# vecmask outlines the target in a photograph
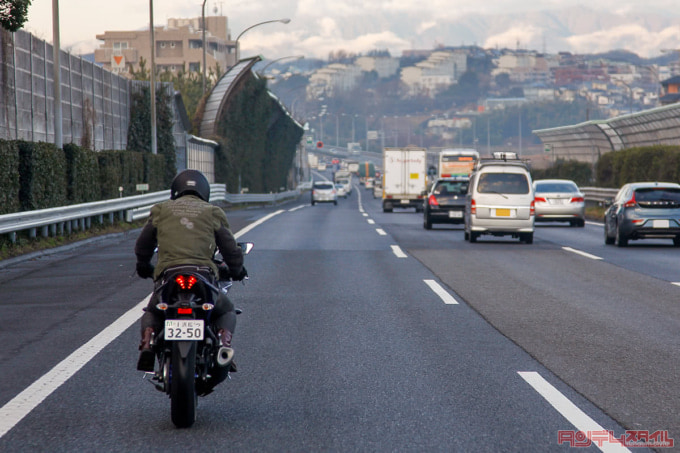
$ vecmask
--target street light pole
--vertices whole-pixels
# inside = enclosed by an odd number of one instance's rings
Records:
[[[240,57],[239,54],[239,40],[243,34],[255,27],[266,24],[271,23],[279,22],[285,24],[287,24],[292,20],[288,18],[284,18],[282,19],[270,20],[254,24],[248,27],[241,32],[237,37],[235,41],[236,57],[236,62],[238,62]]]
[[[150,10],[150,29],[151,51],[150,77],[151,91],[151,142],[151,150],[152,154],[157,154],[157,142],[156,119],[155,81],[155,41],[154,30],[153,7],[153,0],[149,0]]]
[[[203,59],[202,76],[202,93],[205,94],[206,90],[206,32],[205,9],[205,5],[208,0],[204,0],[202,6],[202,55]]]

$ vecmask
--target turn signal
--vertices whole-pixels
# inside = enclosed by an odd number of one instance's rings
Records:
[[[156,308],[162,311],[164,311],[168,309],[168,305],[169,304],[162,302],[158,304],[157,303]]]

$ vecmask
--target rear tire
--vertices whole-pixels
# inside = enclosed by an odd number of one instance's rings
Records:
[[[677,237],[673,238],[673,243],[675,247],[680,247],[680,237]]]
[[[628,238],[622,236],[619,228],[617,224],[616,236],[615,241],[617,246],[620,247],[626,247],[628,244]]]
[[[424,220],[423,225],[425,229],[430,230],[432,229],[432,223],[428,217],[426,216],[424,216]]]
[[[607,229],[606,224],[605,222],[604,231],[604,241],[606,245],[613,245],[615,242],[615,238],[608,236],[607,232],[608,233]]]
[[[471,243],[475,243],[476,242],[479,235],[480,234],[472,231],[469,234],[469,239]]]
[[[170,386],[171,410],[171,418],[174,425],[179,428],[187,428],[193,425],[196,419],[197,396],[195,386],[195,375],[196,343],[192,342],[191,348],[186,358],[182,360],[179,348],[179,342],[174,342],[172,350],[172,356]]]
[[[523,242],[527,244],[532,244],[533,242],[533,233],[521,233],[520,236],[520,242]]]

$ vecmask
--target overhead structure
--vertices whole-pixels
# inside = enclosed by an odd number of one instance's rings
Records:
[[[531,131],[541,139],[546,151],[551,153],[555,159],[575,160],[594,163],[604,153],[623,149],[660,144],[673,145],[680,145],[680,103],[677,103],[614,118],[607,120],[594,120],[570,126],[536,130]]]
[[[200,137],[212,137],[218,135],[216,129],[218,121],[229,101],[230,95],[235,92],[240,83],[245,81],[251,73],[253,66],[262,59],[260,56],[250,58],[241,60],[226,73],[222,77],[212,90],[206,103],[200,130]]]

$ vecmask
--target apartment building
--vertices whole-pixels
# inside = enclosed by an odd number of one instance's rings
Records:
[[[363,56],[358,58],[357,58],[354,64],[360,67],[363,71],[368,72],[375,71],[379,78],[388,78],[398,73],[400,62],[398,58],[388,57],[379,57]]]
[[[168,19],[166,26],[154,28],[155,51],[155,61],[158,71],[184,72],[191,71],[202,72],[203,58],[203,36],[202,17],[188,19]],[[112,71],[124,75],[139,69],[142,58],[146,63],[146,69],[150,66],[151,55],[150,34],[149,30],[136,30],[132,31],[108,31],[95,37],[104,43],[95,51],[95,62]],[[236,62],[235,42],[231,40],[226,16],[209,16],[205,18],[206,66],[208,72],[218,66],[223,73]]]
[[[401,81],[408,87],[409,95],[425,94],[432,97],[439,92],[456,83],[460,77],[467,69],[467,53],[459,51],[435,51],[425,60],[415,64],[414,66],[403,68],[401,72]]]
[[[307,91],[307,99],[316,99],[323,96],[334,97],[337,93],[353,90],[357,85],[358,81],[362,74],[361,68],[353,64],[349,65],[335,63],[327,66],[316,71],[310,76]]]

